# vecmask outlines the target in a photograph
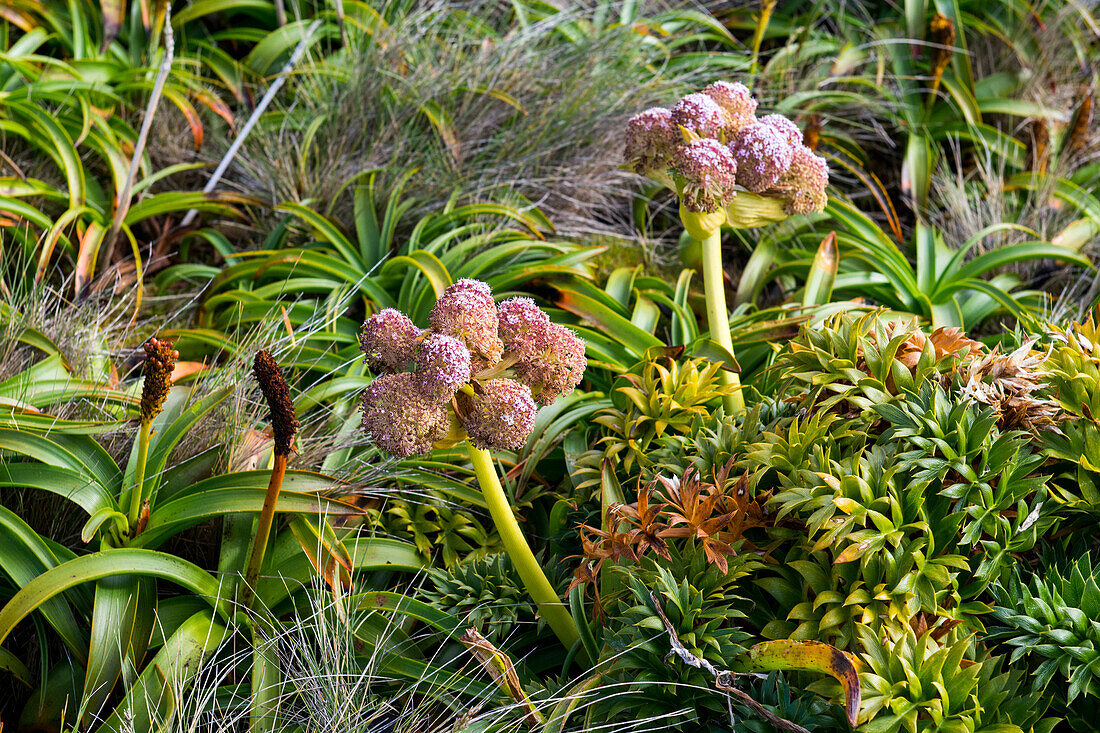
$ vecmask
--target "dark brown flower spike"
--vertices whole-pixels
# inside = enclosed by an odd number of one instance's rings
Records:
[[[151,337],[143,346],[146,355],[143,368],[143,386],[140,407],[141,421],[149,423],[163,410],[163,406],[171,387],[171,376],[179,353],[173,349],[173,343],[168,340],[161,341]]]
[[[290,453],[293,439],[300,422],[296,419],[293,405],[287,384],[275,359],[267,350],[260,350],[255,357],[253,371],[270,409],[270,418],[274,439],[274,454],[286,456]]]

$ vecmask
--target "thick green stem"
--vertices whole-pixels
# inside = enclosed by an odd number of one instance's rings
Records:
[[[132,532],[138,523],[142,504],[144,499],[143,485],[144,481],[151,433],[152,420],[142,420],[139,431],[134,478],[129,496],[128,517],[129,527]]]
[[[540,613],[566,648],[571,648],[579,639],[579,633],[572,617],[544,574],[524,536],[501,485],[489,453],[467,442],[468,452],[493,521],[512,562],[531,597],[537,605]]]
[[[287,466],[287,455],[276,453],[267,491],[255,534],[244,578],[245,582],[241,602],[244,607],[250,608],[255,595],[255,587],[263,561],[275,515],[275,509]]]
[[[733,349],[729,323],[729,315],[726,305],[721,254],[721,238],[719,230],[714,230],[710,235],[701,241],[704,285],[708,322],[711,338],[733,355]],[[744,412],[744,400],[741,393],[738,375],[734,372],[724,369],[721,373],[724,384],[738,387],[737,392],[723,399],[727,417],[734,417]]]

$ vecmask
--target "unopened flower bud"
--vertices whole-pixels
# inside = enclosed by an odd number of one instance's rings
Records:
[[[529,387],[511,379],[493,379],[482,384],[479,393],[472,397],[460,392],[459,399],[462,408],[458,413],[473,446],[484,449],[495,448],[518,450],[522,448],[534,428],[535,415],[537,409]]]
[[[771,125],[758,122],[742,129],[734,138],[729,147],[736,161],[737,171],[737,183],[743,186],[750,191],[759,193],[775,184],[784,173],[789,169],[794,151],[784,134]]]
[[[776,187],[783,195],[786,204],[785,208],[788,214],[805,214],[822,211],[827,203],[828,165],[826,161],[804,145],[799,145],[795,150],[788,172],[777,182]]]
[[[497,309],[489,286],[482,282],[470,279],[463,279],[446,289],[439,298],[430,315],[431,326],[436,332],[452,336],[464,342],[472,357],[472,368],[475,373],[498,363],[503,351],[503,344],[497,335],[498,327]]]
[[[702,92],[715,100],[725,113],[726,119],[724,130],[727,138],[732,137],[736,132],[754,122],[757,105],[757,101],[746,86],[738,82],[719,81],[708,85]]]
[[[391,372],[401,372],[408,368],[413,359],[420,330],[406,315],[393,308],[387,308],[371,316],[364,322],[361,333],[361,348],[364,353],[367,364],[373,369]]]
[[[735,194],[734,185],[737,179],[738,166],[728,147],[713,139],[701,139],[679,146],[673,159],[673,167],[682,180],[681,200],[685,208],[692,212],[714,212],[720,210]]]
[[[253,372],[269,407],[274,444],[273,451],[275,455],[289,455],[295,434],[300,424],[296,417],[288,386],[282,373],[273,356],[266,350],[257,351],[254,361]]]
[[[701,93],[687,95],[680,99],[671,110],[670,118],[673,126],[680,126],[704,138],[717,138],[729,122],[725,111],[711,96]]]
[[[681,132],[672,124],[670,111],[663,108],[655,107],[646,110],[631,118],[627,124],[624,159],[637,174],[646,175],[667,169],[669,159],[682,140]]]
[[[369,440],[379,448],[397,457],[402,458],[429,452],[436,441],[445,438],[451,425],[445,405],[428,401],[418,390],[413,373],[404,372],[395,374],[384,374],[375,379],[365,390],[362,400],[363,416],[361,426]]]
[[[162,411],[171,387],[171,376],[179,353],[173,349],[173,342],[166,340],[162,341],[151,337],[143,346],[145,357],[143,368],[143,381],[140,405],[141,422],[150,422]]]
[[[415,358],[415,368],[413,373],[419,388],[426,399],[434,403],[449,402],[459,388],[469,382],[471,375],[471,359],[470,354],[464,343],[455,337],[432,333],[423,340]]]

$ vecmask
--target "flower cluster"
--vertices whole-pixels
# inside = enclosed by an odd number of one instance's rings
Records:
[[[169,340],[159,340],[154,337],[149,339],[143,346],[145,357],[143,367],[143,385],[140,403],[140,413],[142,422],[151,422],[162,410],[171,388],[171,378],[179,352],[173,349],[173,342]]]
[[[295,433],[300,426],[300,422],[296,417],[288,386],[282,373],[273,356],[266,350],[257,351],[254,359],[253,372],[269,407],[274,443],[273,451],[276,456],[281,455],[286,456],[290,454]]]
[[[739,207],[729,208],[739,189],[783,203],[778,217],[822,211],[827,201],[828,165],[803,143],[803,134],[796,124],[778,113],[756,118],[757,102],[742,83],[720,81],[681,99],[669,110],[653,107],[632,118],[627,125],[624,156],[629,167],[638,173],[675,186],[685,212],[710,215],[725,210],[731,224],[737,225]],[[740,223],[749,227],[758,224],[759,215]]]
[[[399,458],[426,452],[438,441],[466,437],[478,448],[519,449],[533,430],[537,405],[548,405],[575,388],[583,376],[586,363],[584,342],[568,329],[552,322],[530,298],[513,298],[496,305],[488,284],[464,278],[445,290],[430,313],[430,328],[421,332],[406,315],[389,308],[369,317],[362,328],[361,345],[368,365],[384,372],[364,392],[362,426],[370,441]]]

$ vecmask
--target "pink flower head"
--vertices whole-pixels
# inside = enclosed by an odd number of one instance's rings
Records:
[[[641,175],[667,167],[668,160],[682,139],[681,132],[672,124],[670,111],[663,108],[655,107],[646,110],[631,118],[627,125],[624,158],[634,171]]]
[[[753,123],[757,102],[747,87],[739,82],[718,81],[709,85],[702,92],[716,101],[726,114],[726,122],[724,129],[727,136],[731,136],[743,128]]]
[[[493,379],[482,384],[480,393],[471,398],[459,392],[460,401],[463,408],[458,414],[473,445],[479,448],[497,448],[517,450],[522,448],[534,428],[536,406],[529,387],[511,379]]]
[[[770,114],[759,119],[759,123],[770,126],[780,133],[792,148],[796,148],[803,144],[803,134],[799,126],[783,115],[777,114]]]
[[[501,302],[498,309],[499,333],[507,351],[515,353],[523,353],[526,345],[541,335],[551,323],[548,317],[537,305],[533,299],[525,297],[516,297]]]
[[[406,315],[395,309],[387,308],[369,317],[363,324],[360,337],[366,363],[374,369],[392,372],[404,371],[412,360],[420,330]]]
[[[734,185],[737,179],[738,165],[728,147],[713,139],[708,138],[691,142],[678,148],[673,159],[673,167],[683,180],[682,200],[686,209],[693,212],[713,212],[723,207],[727,201],[735,196]]]
[[[450,425],[447,410],[444,405],[428,401],[417,388],[413,374],[403,372],[395,374],[385,374],[375,379],[365,390],[362,400],[363,416],[361,426],[370,441],[381,449],[397,457],[402,458],[429,452],[434,442],[443,438],[448,434]]]
[[[431,332],[423,341],[415,357],[414,377],[424,397],[434,403],[449,402],[457,390],[470,381],[471,373],[471,356],[463,342],[454,337]]]
[[[500,303],[500,333],[508,353],[515,356],[518,361],[512,366],[517,379],[530,387],[535,401],[543,405],[548,405],[575,389],[583,377],[587,364],[584,341],[567,328],[551,322],[531,298],[514,298]]]
[[[431,311],[430,318],[431,326],[436,332],[454,337],[464,342],[472,357],[472,367],[475,372],[498,363],[503,351],[503,344],[497,335],[498,327],[497,309],[489,286],[482,282],[470,279],[462,279],[444,291]]]
[[[826,191],[829,174],[827,161],[804,145],[796,146],[789,170],[776,184],[776,188],[783,193],[786,202],[785,209],[789,214],[805,214],[822,211],[827,203]]]
[[[721,131],[726,127],[728,120],[725,111],[711,96],[701,93],[687,94],[678,101],[671,111],[671,122],[673,126],[681,126],[705,138],[717,138]]]
[[[758,122],[744,128],[735,137],[729,147],[737,163],[737,183],[752,192],[759,193],[774,185],[783,174],[789,169],[794,152],[784,135],[773,126]]]

